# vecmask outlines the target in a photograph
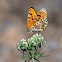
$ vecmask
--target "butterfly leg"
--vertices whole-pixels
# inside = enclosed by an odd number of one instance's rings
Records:
[[[33,33],[31,29],[30,31],[32,33]]]

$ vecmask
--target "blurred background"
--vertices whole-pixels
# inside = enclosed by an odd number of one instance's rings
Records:
[[[49,21],[47,28],[42,32],[40,32],[44,37],[47,42],[47,50],[46,54],[50,54],[50,56],[46,57],[42,57],[40,58],[40,62],[62,62],[62,0],[0,0],[0,62],[24,62],[23,60],[19,60],[21,59],[17,57],[15,53],[17,47],[16,45],[20,39],[21,40],[23,38],[27,39],[29,36],[30,38],[29,33],[26,32],[25,29],[27,25],[27,19],[28,11],[30,7],[34,7],[37,13],[41,8],[45,8],[47,9],[48,19],[48,23]],[[33,35],[32,33],[31,37]]]

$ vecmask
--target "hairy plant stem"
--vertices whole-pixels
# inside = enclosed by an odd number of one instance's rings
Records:
[[[35,62],[33,57],[32,60],[34,62]]]

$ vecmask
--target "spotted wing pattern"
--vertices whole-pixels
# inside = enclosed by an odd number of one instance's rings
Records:
[[[27,29],[28,27],[29,31],[34,23],[34,19],[37,14],[36,13],[33,7],[31,7],[28,12],[28,16],[27,25]]]
[[[40,22],[41,24],[42,22],[41,31],[43,31],[45,29],[48,23],[47,18],[47,12],[45,8],[43,8],[37,13],[37,17]]]
[[[32,6],[29,10],[28,15],[27,28],[28,31],[43,31],[46,27],[48,23],[47,18],[47,12],[45,8],[41,9],[36,15],[36,13],[33,7]]]

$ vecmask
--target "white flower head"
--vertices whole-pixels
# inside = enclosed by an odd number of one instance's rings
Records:
[[[42,35],[42,39],[45,39],[43,37]]]
[[[32,40],[35,38],[31,37],[31,41]]]
[[[32,41],[33,43],[35,42],[33,41]]]
[[[34,35],[38,36],[38,32],[37,34]]]
[[[34,41],[31,42],[35,45],[36,45],[36,42]]]
[[[27,45],[27,42],[26,42],[21,43]]]
[[[32,36],[35,37],[35,35]]]
[[[41,34],[38,35],[41,37]]]
[[[22,39],[21,41],[25,42],[26,40],[27,39]]]
[[[30,41],[30,38],[28,38],[28,41]]]
[[[24,44],[27,44],[27,42],[24,42]]]
[[[41,39],[40,37],[39,40]]]

